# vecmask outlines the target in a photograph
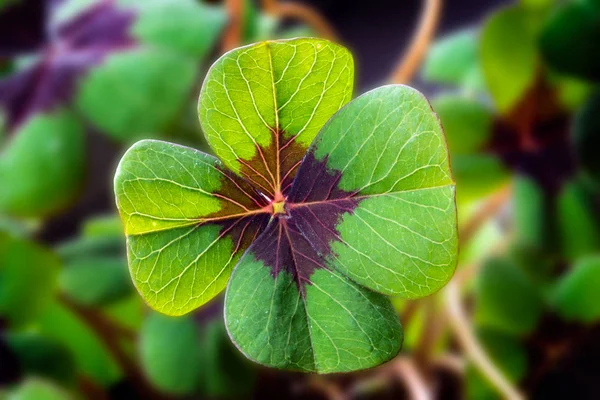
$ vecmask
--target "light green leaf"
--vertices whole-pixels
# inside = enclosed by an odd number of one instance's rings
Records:
[[[109,214],[111,215],[96,216],[87,219],[82,226],[82,236],[88,238],[123,238],[123,229],[122,224],[118,215]]]
[[[251,363],[241,355],[229,339],[221,316],[209,322],[205,322],[202,331],[202,352],[203,368],[201,393],[211,398],[239,398],[248,397],[257,377],[257,370],[256,365]]]
[[[532,281],[511,259],[490,259],[483,267],[477,279],[475,319],[478,325],[513,335],[524,335],[530,333],[536,326],[543,311],[543,306],[540,294]]]
[[[528,177],[518,175],[514,181],[513,197],[514,207],[514,219],[516,227],[516,232],[519,243],[539,249],[546,249],[551,240],[550,234],[553,232],[547,227],[550,221],[547,216],[550,211],[547,197],[537,183]]]
[[[65,390],[51,382],[37,378],[29,378],[8,393],[5,400],[73,400],[74,396]]]
[[[54,292],[59,264],[58,259],[48,250],[36,244],[25,239],[12,237],[0,231],[0,316],[18,326],[30,322],[40,314],[46,307]]]
[[[469,89],[482,90],[484,86],[480,64],[478,56],[478,35],[476,31],[472,30],[462,30],[452,33],[437,40],[428,52],[423,69],[422,74],[424,80],[439,83],[458,85]]]
[[[89,326],[70,310],[55,302],[51,302],[38,320],[38,327],[41,334],[56,341],[69,349],[75,360],[77,369],[99,384],[108,386],[117,382],[122,376],[122,372],[98,336]]]
[[[203,371],[200,342],[200,333],[194,321],[191,317],[174,318],[152,313],[143,324],[140,335],[140,346],[141,366],[153,385],[166,392],[180,395],[193,393],[198,387],[200,383],[200,378]]]
[[[91,71],[82,81],[76,99],[79,108],[92,123],[116,139],[128,142],[144,137],[154,137],[175,119],[184,106],[193,87],[197,66],[193,61],[186,57],[180,56],[175,53],[154,48],[143,48],[132,51],[110,55],[101,65]]]
[[[563,255],[567,258],[572,260],[590,254],[597,253],[600,249],[600,221],[593,207],[594,203],[594,199],[581,182],[571,182],[564,186],[559,196],[557,202],[557,229]]]
[[[480,51],[481,59],[485,81],[492,97],[500,113],[507,113],[517,104],[534,82],[538,66],[536,21],[535,14],[523,7],[517,5],[503,8],[495,12],[485,23],[481,34]]]
[[[482,153],[480,154],[459,154],[451,157],[453,175],[456,181],[458,202],[468,202],[479,199],[490,194],[508,182],[511,177],[510,171],[496,155]]]
[[[223,8],[207,4],[201,1],[189,0],[144,0],[144,2],[131,2],[138,12],[132,33],[144,43],[161,46],[167,50],[179,52],[192,57],[197,60],[201,60],[208,55],[217,40],[226,21],[226,15]]]
[[[221,163],[213,157],[192,149],[159,141],[142,141],[134,145],[124,156],[119,165],[115,178],[115,191],[118,205],[128,238],[128,253],[130,269],[135,285],[149,305],[161,312],[172,315],[184,314],[207,302],[225,287],[235,263],[265,221],[260,208],[264,202],[250,186],[229,172],[225,172]]]
[[[462,96],[452,95],[442,95],[433,100],[432,104],[434,111],[438,114],[444,130],[451,155],[462,154],[472,154],[480,151],[485,143],[490,139],[493,119],[492,111],[486,106],[480,102],[474,99]]]
[[[585,323],[597,322],[600,318],[600,302],[598,302],[598,294],[600,290],[600,257],[596,256],[591,256],[583,258],[575,263],[565,275],[561,277],[553,294],[553,304],[561,316],[567,320],[579,321]]]
[[[215,153],[229,169],[246,178],[266,194],[272,196],[286,190],[295,174],[298,166],[308,147],[326,121],[351,98],[353,83],[353,59],[346,49],[325,40],[313,39],[291,39],[293,40],[268,41],[236,49],[224,55],[211,68],[203,85],[199,101],[199,118],[208,141]]]
[[[59,210],[71,201],[81,186],[84,176],[84,165],[85,151],[83,130],[78,121],[69,113],[63,110],[50,114],[43,114],[33,117],[17,130],[5,144],[0,153],[0,211],[14,215],[26,217],[44,217]]]
[[[87,257],[78,259],[67,264],[62,270],[59,277],[59,283],[61,290],[73,300],[82,305],[93,306],[103,305],[111,303],[124,297],[131,293],[133,289],[131,283],[125,259],[121,257],[91,257]]]

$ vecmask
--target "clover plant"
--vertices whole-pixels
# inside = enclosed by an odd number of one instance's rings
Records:
[[[442,287],[454,273],[457,251],[455,192],[444,135],[440,123],[424,97],[417,90],[401,85],[389,85],[372,90],[352,101],[354,62],[348,50],[325,40],[305,38],[263,42],[227,52],[210,68],[201,90],[198,108],[200,123],[217,158],[190,148],[155,140],[143,140],[133,145],[122,158],[115,176],[116,201],[124,224],[131,276],[140,294],[151,307],[167,315],[183,315],[201,306],[225,289],[225,323],[231,339],[249,359],[271,367],[323,373],[349,371],[377,366],[395,356],[402,345],[402,329],[388,295],[416,298],[429,295]]]

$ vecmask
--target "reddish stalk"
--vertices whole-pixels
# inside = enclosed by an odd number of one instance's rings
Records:
[[[414,33],[409,46],[405,52],[400,62],[391,75],[390,79],[392,83],[405,83],[410,81],[420,66],[426,54],[429,45],[435,34],[440,17],[442,6],[442,0],[423,0],[424,3],[418,27]]]
[[[506,377],[496,366],[479,342],[471,327],[472,325],[467,316],[462,306],[460,298],[460,289],[457,282],[453,279],[444,290],[446,303],[447,312],[451,326],[459,343],[463,349],[466,355],[475,366],[498,392],[504,398],[514,400],[523,400],[524,396],[518,391]]]
[[[225,52],[240,46],[242,42],[242,34],[244,19],[244,0],[225,0],[225,4],[229,18],[227,27],[222,38],[222,51]]]
[[[324,17],[319,14],[316,10],[307,5],[289,2],[280,3],[276,0],[263,0],[262,2],[264,10],[271,15],[283,18],[287,18],[296,19],[306,24],[315,30],[319,36],[333,41],[337,40],[338,36],[333,28]]]

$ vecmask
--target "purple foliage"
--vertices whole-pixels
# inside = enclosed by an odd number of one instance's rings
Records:
[[[131,48],[137,44],[129,31],[136,16],[132,11],[118,10],[112,1],[104,1],[96,4],[57,28],[50,40],[37,54],[38,58],[32,65],[0,81],[0,107],[5,111],[8,130],[13,129],[38,112],[48,112],[60,105],[66,105],[72,100],[79,79],[92,67],[99,64],[110,54]]]

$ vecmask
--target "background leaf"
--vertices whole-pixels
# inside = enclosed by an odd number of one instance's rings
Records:
[[[600,137],[598,133],[600,130],[600,120],[598,117],[600,110],[600,90],[592,94],[581,108],[577,112],[574,119],[573,128],[573,139],[575,150],[584,170],[593,178],[600,183],[600,160],[595,151],[600,144]]]
[[[499,10],[489,17],[484,26],[481,34],[480,51],[484,77],[486,84],[498,110],[502,113],[509,112],[524,95],[526,91],[533,85],[538,65],[536,27],[536,19],[534,14],[523,7],[517,5],[507,7]]]
[[[35,378],[30,378],[25,381],[15,388],[9,391],[9,393],[6,398],[8,400],[68,400],[72,398],[72,395],[58,386],[51,382]]]
[[[200,344],[200,333],[192,318],[188,317],[174,318],[152,313],[145,321],[141,331],[140,352],[142,367],[152,383],[165,392],[182,395],[192,393],[199,387],[201,375],[204,369],[201,356],[202,352]]]
[[[69,113],[64,110],[52,114],[40,115],[31,119],[14,133],[0,152],[0,211],[15,215],[29,217],[43,217],[55,212],[68,204],[81,187],[85,169],[84,162],[85,152],[83,130],[78,121]]]
[[[63,346],[55,341],[45,337],[37,333],[10,333],[5,336],[6,341],[11,349],[18,358],[20,367],[24,373],[34,375],[48,379],[54,380],[67,385],[73,384],[75,380],[75,362],[70,352]]]
[[[543,30],[540,40],[541,51],[548,64],[559,71],[566,74],[595,81],[600,80],[600,55],[597,50],[597,44],[600,39],[600,6],[593,0],[583,0],[564,4],[550,17]]]
[[[166,51],[177,51],[194,58],[196,60],[203,60],[212,49],[217,40],[226,21],[226,15],[223,8],[192,0],[179,0],[174,2],[169,0],[147,0],[142,3],[138,2],[132,2],[132,6],[136,7],[138,11],[138,16],[133,28],[133,35],[145,43],[164,47]]]
[[[59,285],[62,291],[78,303],[82,305],[104,305],[123,298],[132,292],[132,286],[125,259],[121,257],[89,257],[75,260],[66,265],[62,270],[59,277]]]
[[[536,326],[543,311],[543,304],[540,296],[534,284],[524,272],[512,260],[499,258],[488,261],[483,267],[477,279],[477,300],[475,312],[475,319],[480,326],[489,328],[512,335],[524,335],[530,333]]]
[[[141,138],[155,137],[171,123],[184,106],[192,87],[196,74],[196,65],[191,59],[179,56],[175,53],[146,48],[124,53],[114,54],[107,58],[103,64],[91,71],[81,84],[76,101],[82,112],[98,127],[117,139],[130,142]]]
[[[57,302],[51,302],[36,322],[40,333],[67,348],[74,357],[78,370],[99,384],[108,386],[117,382],[122,376],[122,372],[97,335],[89,326],[70,310]]]
[[[600,317],[600,306],[597,300],[597,294],[600,287],[600,259],[597,255],[583,258],[575,263],[567,273],[563,275],[558,283],[553,295],[553,302],[557,310],[561,316],[568,320],[573,320],[588,323],[597,321]]]
[[[425,63],[422,69],[422,76],[424,80],[439,83],[455,85],[469,89],[480,90],[484,90],[484,86],[481,68],[478,55],[478,32],[472,29],[468,29],[450,33],[435,42],[433,46],[429,49]]]
[[[12,237],[5,233],[0,232],[0,315],[16,325],[22,325],[30,322],[38,316],[46,307],[54,292],[59,264],[58,259],[48,250],[33,242],[23,239]]]

